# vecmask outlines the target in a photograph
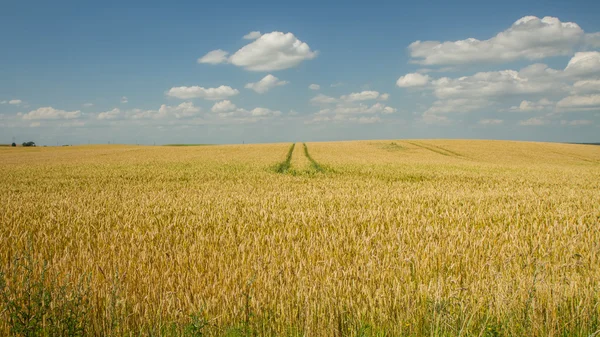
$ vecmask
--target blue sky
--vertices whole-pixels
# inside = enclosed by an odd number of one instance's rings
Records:
[[[45,145],[99,143],[225,143],[405,138],[478,138],[585,142],[600,142],[600,3],[593,1],[420,2],[407,4],[396,1],[358,3],[309,1],[299,3],[230,1],[211,4],[195,1],[173,3],[162,2],[40,2],[5,1],[0,6],[0,143],[30,140]]]

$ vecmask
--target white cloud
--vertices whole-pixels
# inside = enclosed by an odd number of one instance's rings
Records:
[[[314,90],[320,90],[320,85],[316,84],[310,84],[309,87],[309,89]]]
[[[92,107],[93,105],[93,103],[85,103],[81,105],[84,107]]]
[[[229,53],[223,50],[217,49],[219,50],[213,50],[197,60],[198,63],[215,64],[225,63],[229,61],[227,57]]]
[[[549,99],[543,98],[536,102],[525,100],[522,101],[519,106],[514,106],[509,109],[511,111],[519,111],[526,112],[535,111],[539,111],[551,108],[554,104],[554,102],[547,100]]]
[[[476,111],[485,108],[500,111],[551,111],[555,114],[570,110],[588,110],[600,108],[600,81],[597,77],[593,77],[596,71],[600,71],[600,52],[583,52],[574,54],[564,70],[551,69],[546,64],[532,64],[518,71],[514,70],[508,70],[481,72],[470,75],[453,78],[449,77],[443,77],[431,80],[428,85],[419,88],[425,97],[431,93],[438,99],[424,112],[430,120],[436,120],[435,116],[453,112],[458,113]],[[493,106],[505,105],[508,101],[514,105],[507,109],[498,109]],[[542,96],[552,95],[559,103],[553,102]],[[522,121],[529,124],[537,122],[536,120]]]
[[[538,117],[534,117],[526,120],[519,121],[519,125],[524,126],[539,126],[548,124],[548,121]]]
[[[514,95],[533,94],[537,94],[566,91],[566,87],[563,83],[557,80],[558,71],[541,64],[536,64],[522,69],[521,71],[509,70],[486,72],[480,72],[470,76],[465,76],[458,78],[443,77],[432,81],[432,85],[436,96],[440,98],[475,97],[497,97]]]
[[[128,103],[128,98],[124,96],[123,96],[120,101],[120,102],[124,104],[127,103]]]
[[[441,42],[437,41],[415,41],[408,46],[414,63],[426,65],[459,65],[471,63],[490,63],[514,61],[520,59],[535,60],[553,56],[570,54],[579,46],[585,43],[585,40],[596,41],[595,35],[585,35],[584,31],[575,23],[569,22],[561,22],[558,18],[550,17],[539,18],[534,16],[527,16],[518,20],[508,29],[487,40],[481,40],[470,38],[465,40]]]
[[[289,83],[288,81],[281,81],[276,77],[270,74],[268,74],[263,78],[259,81],[255,83],[249,83],[245,85],[245,88],[251,89],[260,94],[266,93],[271,89],[277,86],[281,86],[285,85]]]
[[[586,80],[578,81],[573,84],[573,87],[572,92],[576,94],[577,94],[600,93],[600,79],[595,79],[597,80]]]
[[[81,116],[80,110],[67,112],[67,111],[55,109],[51,107],[41,107],[40,109],[34,110],[22,115],[22,119],[27,120],[42,120],[65,119],[73,119],[77,118]]]
[[[250,112],[252,116],[257,117],[277,116],[281,115],[281,112],[279,111],[275,111],[265,108],[263,108],[257,107]]]
[[[323,122],[331,122],[342,123],[340,122],[348,123],[367,124],[371,124],[381,122],[381,118],[377,116],[372,116],[368,117],[364,116],[356,117],[352,117],[344,115],[336,115],[332,116],[320,115],[314,115],[316,116],[305,123],[312,124]]]
[[[215,50],[208,53],[197,61],[203,63],[215,64],[227,62],[250,71],[273,71],[287,69],[299,65],[302,61],[314,59],[318,55],[318,51],[312,51],[308,44],[299,40],[291,33],[274,32],[264,34],[258,37],[252,42],[246,45],[227,58],[228,52],[221,50]]]
[[[437,124],[446,125],[451,124],[451,121],[447,116],[434,114],[426,111],[422,115],[420,121],[426,124]]]
[[[585,39],[585,44],[587,47],[596,48],[600,48],[600,32],[596,32],[598,33],[594,33],[586,34]]]
[[[227,121],[242,123],[254,122],[265,119],[275,117],[282,115],[281,111],[268,109],[268,108],[259,107],[249,110],[243,108],[239,108],[229,100],[224,100],[214,104],[211,110],[214,114],[215,112],[219,118],[229,120]]]
[[[102,120],[106,120],[115,119],[121,116],[121,112],[119,108],[115,108],[109,111],[98,113],[97,119]]]
[[[569,62],[564,71],[567,75],[574,76],[586,76],[595,75],[600,73],[600,52],[578,52],[571,58]]]
[[[380,117],[376,116],[370,117],[366,117],[362,116],[364,117],[353,117],[349,119],[349,121],[361,124],[370,124],[377,123],[381,121]]]
[[[576,126],[590,125],[593,124],[593,121],[589,120],[573,120],[569,121],[565,120],[562,120],[560,125]]]
[[[324,95],[322,94],[318,94],[318,95],[314,97],[309,101],[313,104],[318,104],[316,105],[323,104],[329,104],[336,103],[338,100],[336,98],[329,96]]]
[[[428,84],[431,78],[427,75],[423,75],[419,73],[409,73],[399,78],[395,84],[399,87],[407,88],[405,87],[420,87],[424,86]]]
[[[9,100],[8,103],[9,104],[14,105],[18,105],[22,103],[22,101],[18,99],[11,99],[13,100]]]
[[[430,108],[425,111],[425,114],[434,115],[440,114],[455,113],[466,113],[479,110],[488,106],[492,103],[488,100],[484,99],[472,98],[459,98],[455,99],[440,100],[435,101]]]
[[[252,31],[244,36],[243,39],[249,40],[253,40],[258,39],[261,35],[260,31]]]
[[[504,121],[500,119],[483,119],[478,121],[478,124],[483,125],[500,125],[504,123]]]
[[[331,111],[337,114],[372,114],[381,113],[388,114],[395,113],[396,109],[385,105],[381,103],[376,103],[370,106],[362,103],[358,104],[339,104]]]
[[[373,100],[377,99],[380,95],[379,92],[375,91],[361,91],[363,92],[356,93],[352,93],[348,95],[344,95],[340,97],[341,100],[350,102],[361,101],[369,100]]]
[[[212,112],[216,113],[220,113],[233,111],[237,108],[235,104],[228,100],[225,100],[215,103],[211,109]]]
[[[594,95],[575,95],[566,97],[561,100],[556,105],[561,108],[600,108],[600,94],[596,94]]]
[[[175,97],[181,99],[202,98],[208,100],[219,100],[227,98],[233,96],[237,95],[239,91],[228,86],[221,85],[217,88],[206,88],[197,86],[185,87],[187,86],[175,87],[171,88],[167,93],[168,96]]]
[[[375,103],[371,105],[365,104],[361,102],[362,100],[375,99],[380,96],[378,92],[376,95],[371,92],[362,92],[343,96],[338,100],[328,96],[320,95],[316,96],[317,101],[329,103],[339,103],[334,107],[322,109],[313,114],[313,118],[306,123],[331,122],[344,122],[359,123],[363,124],[381,122],[380,115],[392,114],[398,111],[394,108],[386,105],[380,102]]]
[[[332,87],[340,87],[345,85],[345,83],[343,82],[337,82],[330,85]]]
[[[41,123],[39,122],[33,122],[28,126],[31,127],[40,127],[41,125]]]
[[[174,117],[178,119],[196,116],[200,112],[201,108],[194,106],[193,102],[184,102],[176,106],[168,106],[164,104],[157,110],[146,110],[134,109],[129,117],[132,119],[162,119]]]
[[[361,91],[363,92],[352,93],[345,95],[341,95],[339,99],[321,94],[314,97],[309,101],[316,105],[328,105],[331,107],[322,109],[313,114],[313,118],[306,123],[331,122],[375,123],[381,121],[380,115],[391,114],[397,112],[397,109],[386,105],[381,102],[378,102],[371,105],[363,103],[364,101],[375,100],[385,101],[390,97],[387,93],[381,94],[376,91]],[[335,107],[330,106],[335,103]]]

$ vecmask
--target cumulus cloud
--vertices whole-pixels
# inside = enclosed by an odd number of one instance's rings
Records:
[[[397,80],[396,85],[399,87],[405,88],[410,87],[420,87],[424,86],[428,84],[431,78],[427,75],[423,75],[419,73],[410,73],[403,76],[402,76]]]
[[[558,55],[568,55],[581,45],[597,43],[595,35],[585,35],[584,31],[574,22],[561,22],[558,18],[550,17],[539,18],[534,16],[526,16],[513,23],[511,27],[486,40],[481,40],[470,38],[464,40],[443,42],[435,41],[416,41],[410,44],[408,48],[414,63],[426,65],[459,65],[471,63],[488,63],[507,62],[522,59],[535,60]]]
[[[574,55],[570,60],[564,71],[567,75],[574,76],[588,76],[600,74],[600,52],[594,52],[579,52]]]
[[[268,74],[263,78],[259,81],[255,83],[249,83],[245,85],[245,88],[251,89],[260,94],[266,93],[271,89],[278,86],[282,86],[288,84],[288,81],[281,81],[276,77],[270,74]]]
[[[310,84],[309,87],[309,89],[314,90],[320,90],[320,85],[316,84]]]
[[[376,91],[361,91],[363,92],[356,93],[352,93],[348,95],[344,95],[340,97],[341,100],[351,102],[359,101],[372,100],[379,98],[380,94]]]
[[[258,39],[261,35],[260,31],[252,31],[244,36],[243,39],[249,40],[253,40]]]
[[[233,111],[237,108],[235,104],[228,100],[225,100],[215,103],[211,109],[212,112],[216,113],[220,113]]]
[[[128,98],[124,96],[123,96],[120,101],[120,102],[124,104],[127,103],[128,103]]]
[[[119,118],[121,115],[121,110],[117,108],[115,108],[109,111],[102,112],[97,115],[97,119],[102,120],[107,120]]]
[[[246,123],[255,122],[269,118],[276,117],[282,115],[281,111],[261,107],[257,107],[251,110],[240,108],[227,99],[214,104],[211,110],[218,117],[222,120],[226,120],[230,122],[239,123]]]
[[[363,124],[380,122],[382,115],[397,113],[397,109],[382,103],[389,98],[389,94],[385,93],[382,94],[376,91],[367,90],[360,92],[352,93],[335,98],[321,94],[314,97],[310,100],[311,103],[323,107],[319,111],[313,114],[313,118],[306,123],[331,122],[346,122],[359,123]],[[376,100],[380,101],[372,104],[366,104],[366,101],[372,101]]]
[[[175,87],[171,88],[167,93],[168,96],[175,97],[181,99],[201,98],[208,100],[219,100],[227,98],[233,96],[237,95],[239,91],[228,86],[222,85],[216,88],[206,88],[197,86],[185,87],[187,86]]]
[[[423,113],[428,115],[430,120],[437,120],[433,117],[453,112],[457,113],[481,110],[503,105],[509,102],[513,103],[510,108],[499,108],[498,111],[519,111],[523,112],[546,111],[551,111],[556,114],[567,110],[588,110],[600,107],[597,96],[600,96],[600,81],[596,72],[600,73],[600,52],[581,52],[574,55],[563,70],[553,69],[544,64],[532,64],[519,70],[507,70],[479,72],[472,75],[457,77],[443,77],[429,80],[428,84],[417,89],[423,91],[425,96],[431,94],[438,99]],[[541,97],[553,94],[558,103]],[[522,122],[532,123],[536,120]]]
[[[371,124],[381,122],[381,118],[377,116],[369,116],[371,117],[364,116],[356,117],[352,116],[338,115],[329,116],[325,115],[316,115],[313,119],[306,122],[309,124],[313,124],[323,122],[349,123],[364,124]]]
[[[427,124],[436,124],[447,125],[452,123],[452,122],[447,116],[443,115],[439,115],[425,111],[422,115],[420,119],[420,122]]]
[[[478,124],[483,125],[500,125],[504,123],[504,121],[500,119],[483,119],[478,121]]]
[[[280,111],[271,110],[266,108],[265,108],[258,107],[250,111],[250,114],[255,117],[260,117],[277,116],[282,115]]]
[[[569,121],[565,120],[561,120],[561,125],[575,126],[593,125],[593,121],[589,120],[573,120]]]
[[[593,80],[586,80],[578,81],[573,84],[572,93],[577,94],[600,93],[600,79],[597,79]]]
[[[81,117],[81,112],[79,110],[75,111],[67,111],[63,110],[55,109],[51,107],[41,107],[40,109],[34,110],[22,115],[22,119],[27,120],[46,120],[69,119],[73,119]]]
[[[314,59],[318,55],[318,51],[312,51],[307,43],[303,42],[297,38],[292,33],[274,32],[269,33],[258,36],[253,32],[247,35],[251,35],[255,40],[241,48],[230,56],[228,52],[221,50],[215,50],[208,53],[197,61],[203,63],[215,64],[227,62],[250,71],[273,71],[287,69],[299,65],[302,61]]]
[[[200,108],[195,106],[192,102],[184,102],[176,106],[168,106],[163,103],[158,110],[146,110],[134,109],[131,114],[130,118],[135,120],[140,119],[164,119],[173,117],[178,119],[196,116],[201,110]]]
[[[600,108],[600,94],[596,94],[592,95],[575,95],[566,97],[560,100],[556,105],[560,108]]]
[[[542,118],[538,117],[534,117],[526,120],[519,121],[519,125],[524,126],[538,126],[547,125],[549,122],[546,120]]]
[[[348,103],[365,101],[372,100],[379,100],[384,101],[389,98],[389,94],[386,93],[382,94],[376,91],[361,91],[363,92],[352,93],[345,95],[340,96],[339,99],[327,95],[319,94],[311,99],[310,102],[315,105],[321,105],[332,104],[340,102],[344,102]]]
[[[337,114],[370,114],[381,113],[388,114],[395,113],[396,109],[385,105],[381,103],[376,103],[372,105],[367,105],[363,103],[358,104],[339,104],[333,109],[331,111]]]
[[[513,106],[508,110],[513,111],[519,111],[524,112],[539,111],[543,110],[548,109],[554,106],[554,102],[551,101],[545,98],[535,102],[526,100],[521,101],[521,102],[519,106]]]
[[[23,102],[19,99],[11,99],[13,100],[9,100],[8,103],[8,104],[15,105],[19,105]]]
[[[228,57],[227,57],[229,53],[223,50],[219,49],[207,53],[207,54],[197,60],[198,63],[213,64],[217,64],[224,63],[228,62]]]
[[[342,101],[334,107],[319,110],[308,123],[329,122],[346,122],[359,123],[363,124],[380,122],[381,118],[380,115],[385,115],[395,113],[397,110],[380,102],[370,105],[354,101]]]
[[[515,95],[547,93],[565,91],[567,87],[553,76],[559,72],[544,65],[537,64],[525,68],[520,71],[511,70],[507,70],[487,72],[480,72],[470,76],[464,76],[457,78],[442,77],[431,82],[436,96],[440,98],[475,97],[497,97]]]
[[[318,96],[313,97],[310,101],[311,103],[316,105],[329,104],[336,103],[338,100],[336,98],[329,96],[321,94],[316,95]]]
[[[459,98],[455,99],[438,100],[434,102],[430,108],[425,111],[425,114],[434,115],[453,113],[466,113],[483,109],[492,103],[488,100],[484,99],[472,98]]]
[[[594,48],[600,48],[600,32],[596,32],[598,33],[594,33],[586,34],[585,39],[585,44],[587,47]]]

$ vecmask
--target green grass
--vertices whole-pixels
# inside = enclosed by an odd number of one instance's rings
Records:
[[[284,161],[277,164],[274,169],[277,173],[285,173],[290,169],[291,165],[291,161],[293,152],[295,147],[295,144],[296,143],[292,144],[287,153],[286,158]]]

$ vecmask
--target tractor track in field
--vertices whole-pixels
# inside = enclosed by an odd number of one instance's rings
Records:
[[[291,161],[293,152],[295,147],[295,143],[293,143],[289,149],[285,160],[275,165],[275,169],[274,167],[275,172],[283,174],[287,173],[290,169],[291,167]]]
[[[461,154],[444,148],[436,145],[428,144],[426,145],[421,143],[406,141],[405,142],[414,146],[428,150],[441,155],[458,158],[463,159],[467,159],[469,158]]]
[[[310,155],[308,151],[307,145],[304,143],[303,142],[304,152],[304,153],[306,157],[310,162],[311,163],[311,167],[317,172],[324,172],[324,170]]]
[[[307,169],[298,169],[292,166],[292,158],[295,150],[297,151],[296,147],[294,142],[290,147],[287,153],[285,160],[275,165],[272,169],[277,173],[283,174],[300,175],[311,175],[317,173],[323,173],[329,171],[312,158],[308,151],[308,146],[302,142],[304,155],[310,163],[310,167]]]
[[[585,157],[578,155],[572,154],[568,154],[560,152],[554,151],[550,151],[555,154],[556,154],[573,159],[575,159],[586,162],[596,164],[600,164],[600,161],[593,159]]]

